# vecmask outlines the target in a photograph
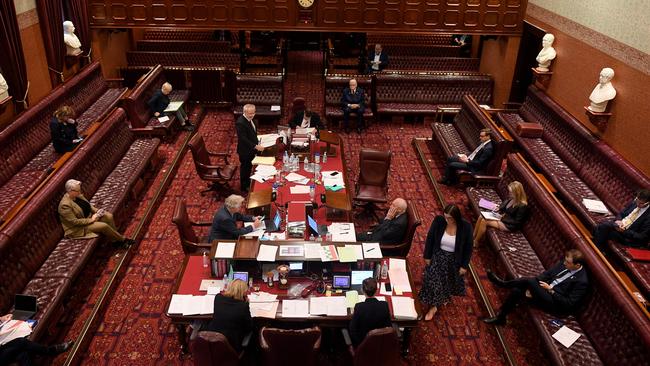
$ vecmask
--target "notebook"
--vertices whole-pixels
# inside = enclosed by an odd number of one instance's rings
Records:
[[[639,261],[650,261],[650,250],[639,249],[633,248],[626,248],[626,250],[632,259]]]

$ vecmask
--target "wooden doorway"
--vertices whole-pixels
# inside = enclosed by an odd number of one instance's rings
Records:
[[[509,97],[509,101],[522,103],[525,98],[528,86],[533,82],[533,77],[531,68],[537,66],[535,59],[541,48],[542,39],[546,32],[542,29],[535,26],[527,22],[524,22],[523,32],[517,58],[513,80]]]

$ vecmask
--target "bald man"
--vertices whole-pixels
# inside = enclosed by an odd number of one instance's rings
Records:
[[[265,150],[259,143],[257,135],[257,127],[253,121],[256,111],[255,105],[251,104],[246,104],[243,108],[243,114],[239,117],[235,123],[236,130],[238,139],[237,150],[240,162],[240,188],[243,193],[247,193],[250,188],[250,179],[252,168],[252,161],[257,153]]]
[[[341,108],[342,108],[344,117],[343,122],[343,126],[346,133],[349,133],[349,120],[351,112],[357,114],[357,132],[360,134],[365,127],[364,117],[365,105],[365,97],[364,90],[359,87],[356,79],[351,79],[349,82],[349,88],[344,88],[341,101]]]
[[[160,117],[171,102],[169,96],[172,92],[173,88],[171,84],[165,81],[161,87],[161,89],[156,91],[153,95],[148,101],[147,104],[149,108],[153,113],[155,117]],[[186,112],[184,110],[183,106],[180,106],[176,112],[176,116],[181,122],[186,130],[192,131],[194,128],[187,116]]]
[[[356,233],[357,241],[372,242],[378,242],[381,244],[396,244],[402,241],[406,232],[408,221],[407,215],[405,213],[407,209],[407,202],[402,198],[396,198],[391,204],[388,212],[386,216],[372,231]]]

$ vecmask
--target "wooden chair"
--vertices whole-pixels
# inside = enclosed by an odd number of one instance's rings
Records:
[[[212,191],[216,192],[217,198],[220,196],[226,196],[235,191],[228,185],[234,176],[237,170],[237,166],[230,165],[228,161],[230,154],[226,153],[215,153],[208,151],[201,135],[197,133],[190,141],[189,145],[193,158],[196,170],[201,179],[208,182],[208,189],[201,191],[201,196],[207,192]],[[224,158],[224,166],[213,165],[210,156]]]
[[[401,365],[400,356],[400,348],[399,339],[396,330],[392,327],[387,327],[372,330],[367,334],[365,338],[355,349],[352,343],[347,329],[342,330],[343,336],[354,366],[398,365]]]
[[[365,214],[373,216],[377,220],[379,219],[376,212],[379,208],[376,204],[383,204],[387,202],[388,186],[388,175],[390,168],[391,157],[392,155],[390,151],[381,151],[369,149],[361,149],[359,159],[359,177],[355,187],[354,205],[358,207],[363,207],[363,211],[359,215]]]
[[[380,244],[383,256],[405,257],[408,255],[416,229],[421,225],[421,219],[419,213],[415,204],[407,200],[407,209],[406,213],[407,217],[407,229],[404,238],[400,243],[394,244]]]
[[[207,238],[200,239],[195,232],[193,228],[195,226],[202,227],[211,226],[211,222],[195,222],[190,219],[187,213],[186,204],[184,200],[179,197],[176,204],[173,216],[172,221],[177,227],[183,250],[185,254],[189,254],[204,251],[209,251],[211,247],[211,243],[207,242]]]

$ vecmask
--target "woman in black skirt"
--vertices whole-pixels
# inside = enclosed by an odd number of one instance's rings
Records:
[[[429,230],[426,241],[424,256],[426,265],[423,276],[422,287],[419,294],[421,302],[431,307],[425,316],[425,321],[432,320],[439,306],[448,302],[452,295],[465,296],[465,289],[464,276],[469,265],[472,251],[472,225],[461,217],[460,211],[456,205],[450,204],[445,207],[443,216],[436,216]]]

